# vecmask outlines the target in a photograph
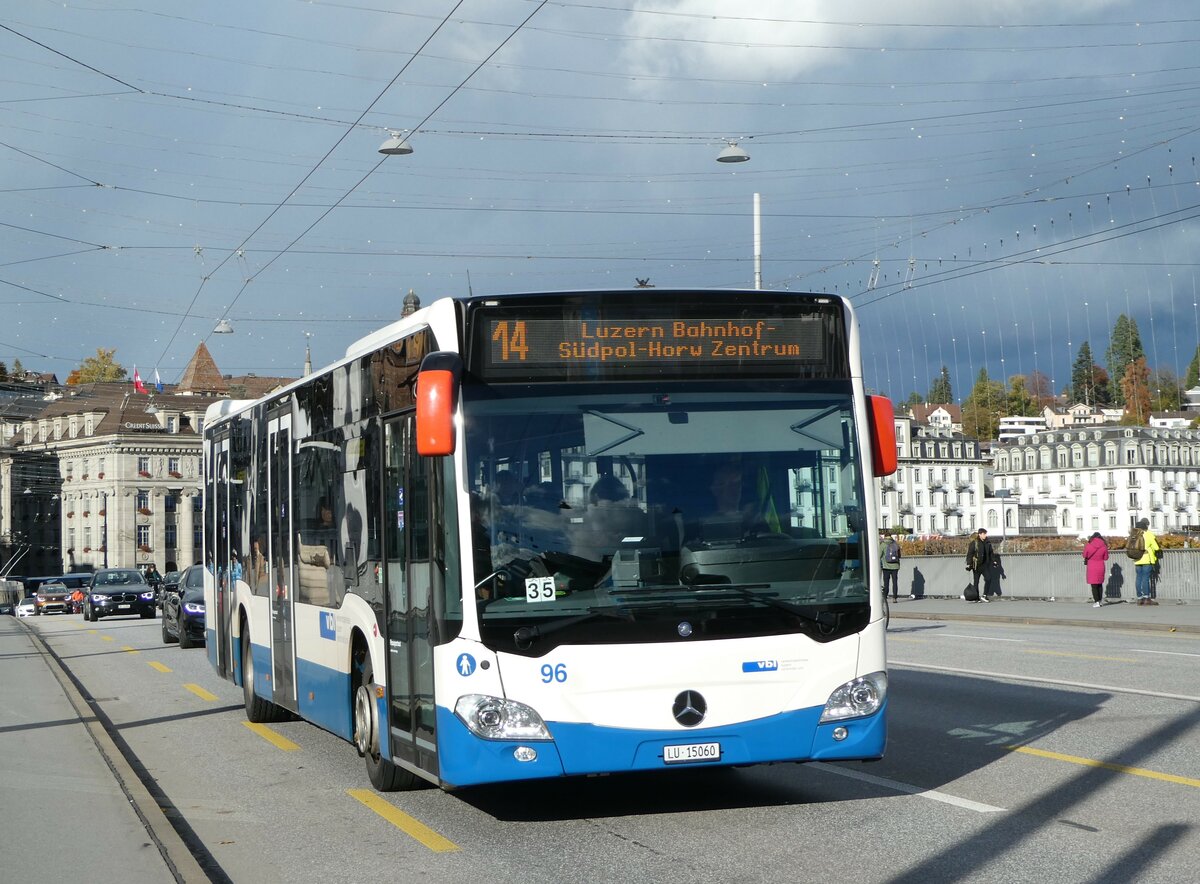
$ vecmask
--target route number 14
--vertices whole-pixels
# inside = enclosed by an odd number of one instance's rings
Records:
[[[496,322],[492,336],[492,341],[500,343],[501,351],[500,360],[506,362],[515,356],[520,361],[524,361],[528,353],[528,346],[526,336],[526,321],[518,320],[511,323],[511,330],[509,320]]]

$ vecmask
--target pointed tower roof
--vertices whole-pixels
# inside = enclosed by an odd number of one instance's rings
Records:
[[[205,344],[201,342],[186,367],[176,388],[176,392],[198,394],[224,394],[228,392],[227,386],[218,369],[214,360]]]

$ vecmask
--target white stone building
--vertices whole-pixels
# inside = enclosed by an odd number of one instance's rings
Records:
[[[875,482],[882,528],[903,528],[905,533],[917,535],[959,535],[969,533],[978,525],[989,472],[988,460],[979,442],[958,432],[920,424],[908,417],[897,417],[895,421],[898,461],[897,473]]]
[[[1008,533],[1028,533],[1022,525],[1042,534],[1037,516],[1052,513],[1053,534],[1085,536],[1097,531],[1108,536],[1125,534],[1139,518],[1148,518],[1155,533],[1184,532],[1200,524],[1200,431],[1107,425],[1049,430],[995,446],[994,453],[994,488],[1011,492],[1008,500],[987,500],[983,525],[991,530],[1002,525]]]

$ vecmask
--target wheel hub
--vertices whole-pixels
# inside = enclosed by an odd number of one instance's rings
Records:
[[[360,755],[377,755],[377,748],[376,727],[373,700],[368,685],[360,685],[355,693],[354,712],[354,738],[356,747]]]

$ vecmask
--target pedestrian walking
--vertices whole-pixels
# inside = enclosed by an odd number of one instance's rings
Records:
[[[898,600],[898,575],[900,567],[901,553],[900,545],[890,531],[883,531],[881,561],[883,581],[883,592],[886,599],[888,592],[889,582],[891,587],[892,601]]]
[[[979,590],[980,579],[987,571],[992,561],[993,550],[987,538],[987,533],[986,529],[981,528],[976,531],[968,545],[966,560],[966,570],[973,573],[973,580],[961,597],[970,602],[990,601],[985,596],[981,596]]]
[[[1158,561],[1160,549],[1156,537],[1150,528],[1148,519],[1142,518],[1136,524],[1135,532],[1140,532],[1140,548],[1143,554],[1135,560],[1137,605],[1159,605],[1153,596],[1151,583],[1154,569]],[[1136,543],[1135,536],[1131,534],[1129,544]]]
[[[1085,562],[1086,580],[1091,589],[1093,603],[1093,607],[1098,608],[1103,606],[1103,587],[1107,571],[1107,563],[1109,556],[1108,546],[1099,532],[1094,532],[1083,550],[1083,558]]]
[[[993,547],[990,564],[984,576],[984,587],[983,596],[985,600],[997,598],[1002,595],[1001,580],[1008,578],[1003,567],[1001,553]]]

